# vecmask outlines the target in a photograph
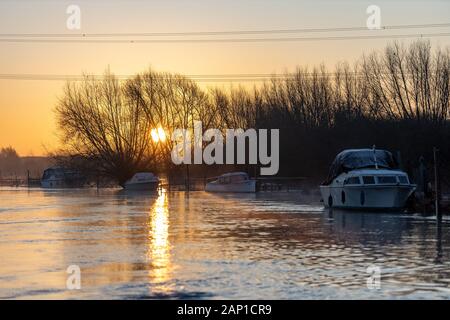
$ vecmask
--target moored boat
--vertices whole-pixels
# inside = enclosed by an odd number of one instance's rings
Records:
[[[86,182],[86,178],[80,173],[74,170],[56,166],[45,169],[41,181],[41,188],[79,188],[84,186]]]
[[[230,172],[222,175],[212,181],[208,182],[205,187],[205,191],[210,192],[235,193],[252,193],[256,192],[256,180],[250,179],[248,175],[244,172]]]
[[[320,188],[322,199],[326,207],[342,208],[347,209],[381,209],[392,210],[404,208],[408,199],[414,191],[416,186],[410,183],[408,175],[404,172],[396,168],[397,165],[391,153],[385,150],[367,149],[353,149],[349,150],[345,150],[338,154],[331,167],[328,179]]]
[[[159,185],[159,178],[152,173],[150,172],[139,172],[134,175],[131,179],[127,180],[123,186],[125,190],[136,191],[156,191]]]

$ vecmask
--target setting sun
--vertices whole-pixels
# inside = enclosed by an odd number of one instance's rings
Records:
[[[153,141],[156,142],[164,142],[166,139],[166,135],[164,131],[160,126],[159,128],[151,130],[151,136]]]

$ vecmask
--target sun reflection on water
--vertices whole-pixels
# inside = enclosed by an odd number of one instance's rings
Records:
[[[166,291],[164,284],[170,277],[171,264],[170,257],[169,226],[169,216],[167,195],[165,191],[162,190],[151,209],[149,225],[149,244],[148,257],[151,264],[150,274],[149,274],[151,282],[157,285],[158,290]]]

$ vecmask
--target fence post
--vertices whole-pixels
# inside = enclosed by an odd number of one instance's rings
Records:
[[[435,198],[435,210],[436,218],[439,222],[441,220],[441,216],[440,203],[441,193],[439,171],[439,153],[438,155],[439,150],[435,147],[433,147],[434,170]]]
[[[186,164],[186,174],[187,176],[186,187],[185,187],[188,192],[190,191],[190,181],[189,166],[190,165]]]

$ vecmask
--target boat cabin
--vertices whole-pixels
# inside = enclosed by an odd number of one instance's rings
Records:
[[[153,173],[149,172],[141,172],[134,174],[132,178],[128,181],[131,183],[141,182],[146,181],[150,181],[157,180],[157,178]]]
[[[410,183],[409,179],[407,174],[401,171],[393,170],[375,170],[356,170],[351,172],[346,176],[344,178],[343,185],[347,186],[351,186],[372,185],[409,185]],[[340,183],[339,178],[337,178],[335,183]]]
[[[41,186],[47,188],[72,187],[81,187],[85,184],[87,179],[84,175],[77,171],[67,168],[55,166],[45,169],[41,181]]]

